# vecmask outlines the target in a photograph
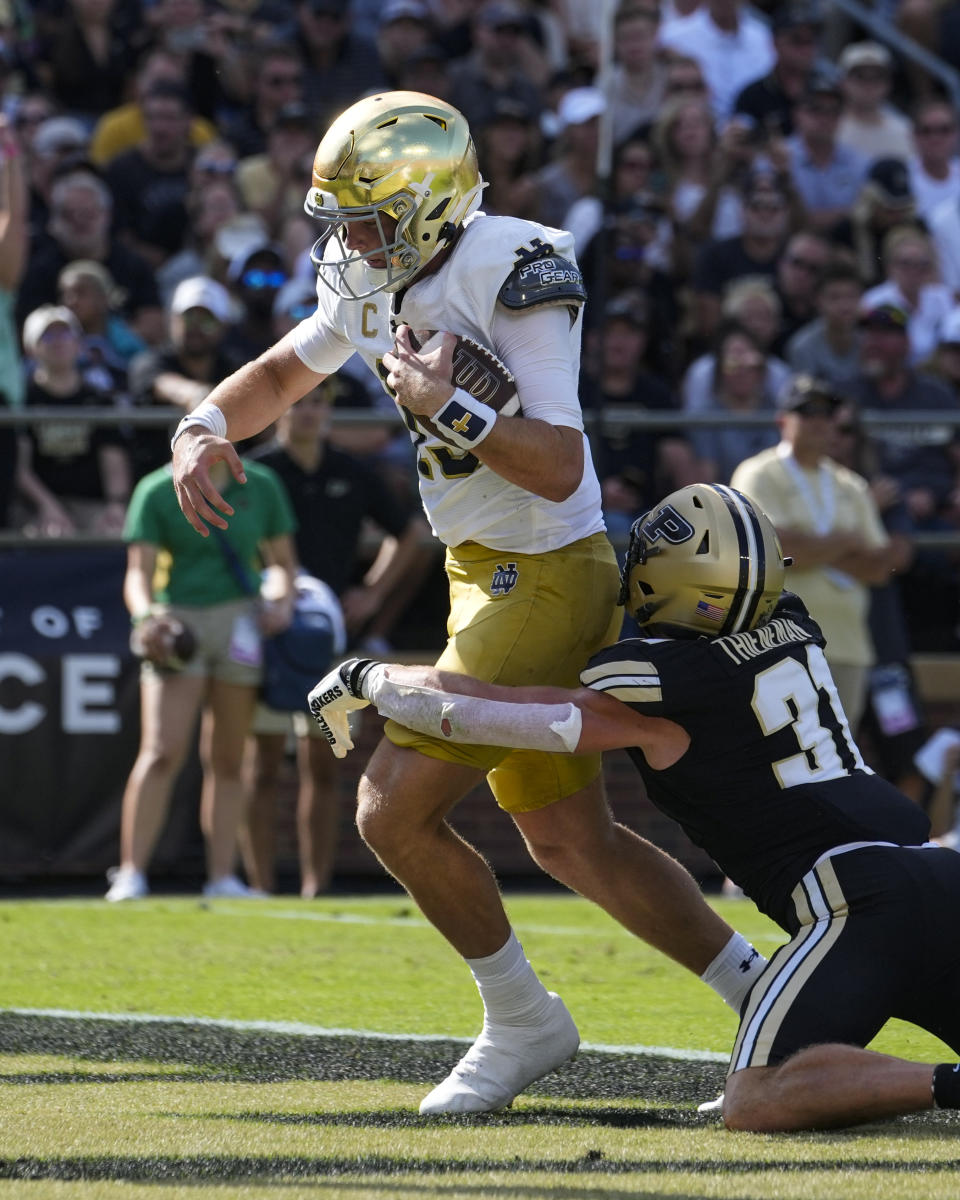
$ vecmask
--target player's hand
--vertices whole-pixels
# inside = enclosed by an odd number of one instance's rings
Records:
[[[311,714],[317,722],[336,757],[343,758],[354,746],[349,727],[349,713],[365,708],[370,702],[362,695],[362,681],[371,660],[352,658],[344,662],[324,676],[309,694],[308,701]]]
[[[178,503],[186,519],[201,536],[209,536],[208,524],[225,530],[228,526],[224,517],[233,515],[234,509],[227,503],[211,480],[210,471],[215,462],[225,461],[237,482],[246,483],[246,477],[241,461],[231,442],[206,431],[200,426],[194,426],[186,429],[175,441],[173,451],[173,477]]]
[[[395,391],[400,402],[414,414],[431,417],[450,399],[455,390],[450,381],[452,376],[452,362],[456,339],[453,334],[445,334],[440,345],[426,353],[415,351],[410,340],[410,326],[400,325],[397,332],[394,351],[384,354],[383,362],[388,372],[386,383]]]

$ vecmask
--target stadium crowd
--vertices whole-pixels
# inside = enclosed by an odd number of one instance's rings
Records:
[[[524,217],[572,231],[587,288],[581,398],[588,417],[608,528],[616,537],[657,498],[687,483],[763,477],[770,508],[783,499],[781,528],[794,532],[794,558],[813,582],[813,616],[854,622],[858,635],[837,650],[853,652],[859,698],[878,742],[912,733],[883,769],[903,783],[924,724],[906,665],[911,650],[958,648],[958,551],[913,547],[913,534],[960,531],[960,133],[956,106],[935,78],[807,0],[748,6],[729,0],[622,0],[605,31],[606,6],[579,0],[40,0],[0,3],[0,396],[4,405],[61,407],[64,419],[0,427],[0,526],[32,535],[119,534],[136,483],[169,459],[169,428],[124,424],[124,413],[155,405],[190,411],[240,364],[254,358],[315,307],[314,226],[302,207],[317,141],[335,115],[359,97],[393,87],[439,95],[466,114],[478,146],[486,212]],[[349,367],[329,395],[336,406],[383,411],[384,426],[334,424],[324,438],[390,485],[399,513],[416,510],[416,461],[387,394]],[[876,5],[944,59],[956,54],[960,2]],[[805,455],[842,464],[814,496],[802,471]],[[914,411],[946,418],[870,427],[870,415]],[[352,637],[381,636],[376,607],[366,604]],[[84,423],[76,409],[114,406],[116,425]],[[618,407],[657,416],[656,426],[603,419]],[[331,580],[342,595],[371,565],[359,556],[352,576]],[[253,456],[274,450],[269,432],[244,449]],[[729,421],[688,423],[685,415],[729,415]]]

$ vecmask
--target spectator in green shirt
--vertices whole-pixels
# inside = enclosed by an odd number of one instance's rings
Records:
[[[244,818],[243,749],[256,704],[262,664],[262,637],[280,632],[291,621],[296,563],[292,535],[297,523],[280,480],[269,467],[246,463],[247,485],[239,485],[219,462],[215,468],[235,510],[228,534],[199,540],[179,511],[169,466],[146,474],[133,491],[124,530],[129,554],[123,594],[134,625],[134,638],[142,655],[140,748],[122,799],[121,865],[108,874],[112,883],[105,898],[113,902],[147,895],[146,869],[166,818],[173,785],[189,749],[197,715],[201,713],[200,754],[203,777],[200,816],[207,857],[206,897],[248,898],[260,895],[235,875],[238,831]],[[170,649],[179,623],[192,633],[193,648]],[[261,564],[273,575],[270,603],[259,598]]]

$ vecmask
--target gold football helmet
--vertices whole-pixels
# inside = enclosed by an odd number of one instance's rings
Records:
[[[694,484],[673,492],[633,524],[628,552],[623,570],[620,601],[645,632],[655,636],[718,636],[757,628],[769,619],[783,591],[786,564],[773,523],[746,495],[720,484]]]
[[[453,236],[467,215],[479,207],[483,184],[466,118],[448,103],[422,93],[397,91],[364,98],[338,115],[318,146],[304,211],[327,226],[311,252],[320,279],[345,299],[361,299],[380,291],[396,291],[409,282]],[[350,250],[347,245],[351,224],[374,221],[379,243],[372,249]],[[331,238],[339,249],[330,254]]]

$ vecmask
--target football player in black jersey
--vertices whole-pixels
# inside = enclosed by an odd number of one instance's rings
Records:
[[[453,739],[584,752],[625,747],[642,775],[650,799],[682,827],[789,937],[760,975],[743,1006],[721,1110],[728,1128],[763,1131],[839,1126],[938,1106],[960,1108],[960,1064],[922,1065],[864,1049],[891,1016],[907,1020],[937,1035],[960,1055],[960,855],[928,843],[929,824],[924,812],[866,766],[848,728],[823,652],[823,637],[798,598],[783,590],[786,564],[772,523],[745,496],[726,486],[698,484],[676,491],[635,523],[623,575],[622,599],[647,636],[621,642],[598,653],[582,673],[580,690],[493,687],[462,676],[353,660],[318,685],[313,712],[340,754],[350,747],[344,711],[372,701],[381,712]]]

